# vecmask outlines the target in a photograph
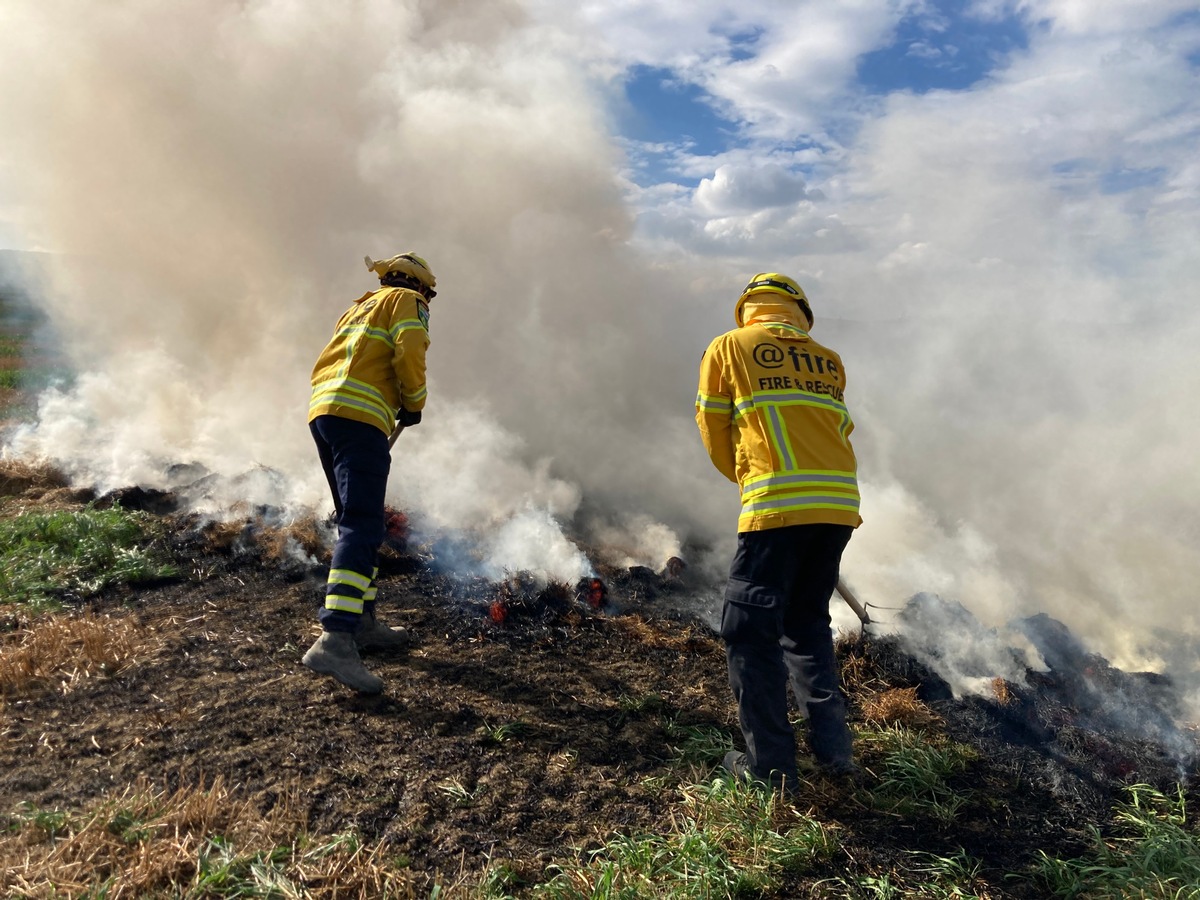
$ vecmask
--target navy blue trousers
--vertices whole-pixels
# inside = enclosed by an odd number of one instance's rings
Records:
[[[849,760],[852,748],[830,625],[829,601],[837,583],[841,557],[854,529],[846,525],[812,524],[740,533],[722,610],[721,635],[725,642],[730,685],[736,701],[750,769],[756,777],[766,780],[775,771],[794,784],[798,777],[795,732],[787,716],[787,686],[789,682],[810,723],[810,745],[819,764]]]
[[[385,534],[385,496],[390,466],[389,438],[380,429],[369,424],[331,415],[322,415],[313,420],[309,425],[333,497],[338,537],[333,553],[323,609],[319,612],[319,619],[325,631],[355,631],[361,623],[363,614],[374,616],[378,551]]]

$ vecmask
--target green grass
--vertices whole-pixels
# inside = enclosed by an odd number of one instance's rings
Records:
[[[819,882],[813,886],[821,888],[821,892],[813,896],[836,898],[862,898],[872,900],[907,900],[914,897],[923,900],[986,900],[992,896],[980,875],[982,864],[961,850],[951,856],[941,857],[935,854],[915,851],[910,853],[911,865],[899,868],[895,871],[872,875],[844,876]]]
[[[1054,896],[1067,898],[1084,897],[1100,900],[1124,898],[1170,898],[1174,900],[1193,900],[1200,897],[1200,829],[1189,815],[1182,787],[1174,796],[1168,796],[1145,784],[1127,787],[1128,799],[1117,807],[1113,830],[1107,837],[1096,829],[1092,829],[1092,849],[1084,858],[1064,860],[1042,852],[1036,875]]]
[[[679,761],[698,766],[710,767],[721,762],[728,751],[734,749],[733,738],[725,731],[718,728],[703,726],[680,725],[671,718],[665,722],[664,728],[673,752]]]
[[[888,728],[859,732],[858,743],[863,752],[882,754],[882,762],[872,767],[878,771],[879,779],[872,789],[872,794],[878,806],[906,815],[926,815],[945,823],[952,822],[969,800],[969,794],[951,785],[949,779],[965,771],[978,756],[977,752],[967,745],[933,739],[923,733],[899,726],[892,726]]]
[[[575,865],[554,866],[552,879],[533,888],[531,896],[540,900],[619,900],[648,897],[682,900],[689,898],[769,895],[781,889],[788,876],[804,872],[820,860],[828,859],[838,847],[835,835],[815,820],[782,806],[776,796],[730,778],[718,777],[706,783],[681,787],[682,807],[666,834],[618,835]]]
[[[0,522],[0,603],[22,605],[37,610],[57,608],[64,596],[88,597],[116,584],[141,582],[177,576],[178,570],[154,544],[156,536],[151,518],[116,507],[102,510],[89,507],[78,511],[28,512]]]

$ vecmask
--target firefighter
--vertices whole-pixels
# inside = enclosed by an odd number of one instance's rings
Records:
[[[855,455],[849,437],[854,427],[844,401],[845,371],[839,355],[810,337],[814,317],[804,290],[790,277],[777,273],[761,273],[753,277],[740,296],[735,309],[736,328],[712,340],[701,361],[696,416],[703,443],[715,467],[741,490],[737,546],[724,596],[720,633],[726,646],[728,674],[747,751],[727,753],[723,766],[733,774],[789,791],[798,784],[795,733],[786,713],[788,680],[809,723],[809,742],[818,765],[830,773],[849,774],[856,771],[830,625],[829,602],[838,579],[841,555],[860,519]]]
[[[377,555],[385,534],[385,494],[390,465],[390,436],[395,428],[419,425],[426,400],[426,351],[429,344],[429,302],[435,295],[436,279],[425,260],[410,251],[378,262],[366,257],[367,267],[379,277],[380,287],[359,297],[339,319],[332,338],[318,358],[312,374],[309,424],[333,498],[338,535],[319,618],[323,632],[301,659],[308,668],[328,675],[362,694],[378,694],[384,683],[363,665],[359,650],[400,650],[409,643],[406,630],[386,627],[375,618]]]

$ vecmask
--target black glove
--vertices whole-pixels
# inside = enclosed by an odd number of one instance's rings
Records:
[[[408,427],[416,425],[421,422],[422,415],[421,411],[410,411],[401,407],[397,414],[397,423],[404,427]]]

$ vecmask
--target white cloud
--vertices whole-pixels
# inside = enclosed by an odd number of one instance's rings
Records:
[[[757,167],[718,166],[712,178],[702,179],[695,192],[696,207],[704,214],[716,216],[733,212],[748,212],[792,205],[806,198],[804,178],[780,165],[771,163]]]
[[[1182,13],[1195,12],[1196,8],[1193,0],[1094,0],[1015,0],[1005,0],[1004,7],[1015,6],[1026,18],[1036,22],[1047,22],[1056,33],[1080,35],[1127,33],[1155,27]]]

